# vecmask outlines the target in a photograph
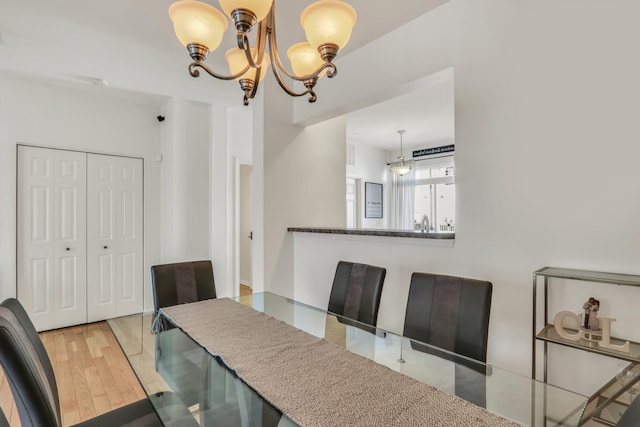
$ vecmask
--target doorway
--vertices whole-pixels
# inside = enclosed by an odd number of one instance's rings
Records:
[[[359,187],[361,183],[361,180],[356,178],[348,177],[346,180],[346,214],[347,212],[346,224],[347,228],[360,228],[360,214],[359,210],[360,202],[360,196]]]
[[[238,217],[239,231],[238,235],[239,247],[239,276],[239,295],[252,294],[252,245],[253,237],[252,216],[253,212],[252,205],[252,197],[253,191],[252,187],[253,171],[252,165],[248,164],[239,164],[238,177]]]

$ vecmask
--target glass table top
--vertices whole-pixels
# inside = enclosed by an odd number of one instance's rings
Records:
[[[524,425],[545,426],[578,426],[587,400],[585,396],[552,386],[431,346],[413,341],[381,329],[375,329],[310,306],[270,293],[260,293],[232,299],[317,337],[323,338],[337,345],[417,380],[469,401],[494,413]],[[218,359],[207,352],[178,328],[171,328],[155,335],[150,334],[152,315],[138,315],[108,321],[147,393],[151,395],[160,391],[171,391],[178,395],[191,410],[199,425],[286,426],[295,424],[241,380]],[[164,411],[165,425],[172,425],[171,416]]]

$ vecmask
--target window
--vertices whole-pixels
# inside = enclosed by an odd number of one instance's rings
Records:
[[[415,229],[427,229],[438,232],[455,232],[455,169],[452,156],[416,162],[415,181],[414,225]]]

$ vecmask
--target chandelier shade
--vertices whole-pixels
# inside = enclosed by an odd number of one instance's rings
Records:
[[[250,67],[244,50],[235,47],[226,51],[225,56],[228,63],[230,72],[235,75],[240,73],[244,70],[248,70],[236,78],[236,80],[248,79],[253,80],[261,80],[265,74],[270,62],[268,56],[264,55],[263,58],[262,64],[259,70],[259,74],[256,79],[256,72],[257,70]],[[251,48],[252,59],[253,57],[256,62],[258,57],[256,57],[257,51],[255,48]]]
[[[317,49],[326,44],[331,44],[335,45],[339,48],[343,48],[350,39],[352,30],[357,20],[357,15],[355,9],[348,4],[338,0],[321,0],[310,5],[303,10],[300,21],[308,41],[312,47]]]
[[[324,62],[317,50],[312,47],[308,42],[300,42],[290,47],[287,51],[287,55],[290,61],[294,73],[299,77],[312,74],[317,69],[322,66]]]
[[[273,4],[273,0],[219,0],[219,3],[226,15],[233,18],[233,13],[235,9],[240,9],[249,11],[255,15],[257,21],[263,20],[269,12]]]
[[[219,0],[220,6],[227,16],[208,4],[192,0],[182,0],[170,5],[169,13],[177,37],[187,49],[193,61],[189,66],[189,72],[192,77],[199,77],[201,69],[214,78],[225,80],[238,80],[244,95],[243,104],[248,105],[250,99],[255,97],[259,83],[264,76],[269,64],[280,87],[289,95],[295,97],[308,95],[308,102],[315,102],[317,98],[314,89],[319,79],[325,76],[332,79],[337,73],[337,68],[333,62],[339,50],[347,44],[357,19],[356,11],[348,4],[339,0],[320,0],[308,6],[302,13],[300,21],[305,31],[307,42],[297,43],[287,51],[293,72],[285,69],[279,56],[276,35],[275,0]],[[225,52],[232,74],[226,75],[215,72],[204,63],[209,53],[218,47],[229,24],[227,15],[235,24],[237,48]],[[302,91],[296,91],[284,79],[301,82]],[[249,39],[249,33],[255,34],[254,47]]]
[[[206,47],[209,51],[213,51],[220,45],[224,33],[228,27],[228,19],[220,12],[215,8],[207,4],[201,2],[189,0],[184,0],[172,4],[169,9],[169,16],[173,23],[176,35],[180,42],[186,47],[190,44],[200,45]]]

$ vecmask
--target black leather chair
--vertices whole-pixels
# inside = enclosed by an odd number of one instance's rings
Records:
[[[22,305],[16,299],[9,299],[0,304],[0,361],[10,385],[22,427],[58,427],[62,426],[57,386],[52,366],[45,349],[32,323]],[[156,410],[171,418],[178,426],[194,426],[198,425],[184,404],[173,393],[161,393],[104,414],[76,425],[84,427],[95,426],[159,426],[163,425],[157,415]],[[152,405],[150,398],[156,399]]]
[[[379,306],[386,272],[385,268],[364,264],[343,261],[339,261],[334,278],[327,311],[345,317],[337,319],[349,324],[344,318],[356,320],[367,325],[376,326]]]
[[[455,379],[456,394],[480,406],[486,406],[486,366],[480,363],[475,363],[467,358],[485,362],[486,358],[492,290],[491,282],[451,276],[422,273],[413,273],[411,280],[406,310],[403,335],[417,341],[412,343],[413,349],[438,355],[456,362]],[[426,343],[466,357],[458,358],[449,353],[441,352],[419,343]]]
[[[492,286],[490,282],[451,276],[422,273],[413,273],[411,280],[406,310],[403,335],[421,342],[429,344],[481,361],[486,361],[487,343],[492,291]]]
[[[203,261],[198,261],[174,263],[151,266],[151,272],[153,288],[154,306],[154,319],[157,317],[159,308],[216,298],[216,291],[212,265],[211,261],[207,260]],[[171,327],[166,325],[158,325],[155,329],[163,327]]]
[[[640,398],[636,397],[631,403],[629,407],[618,422],[616,426],[619,427],[640,427]]]
[[[262,423],[257,425],[268,427],[278,425],[281,413],[267,403],[250,399],[248,403],[231,398],[227,399],[228,394],[242,389],[239,378],[235,378],[216,358],[212,359],[203,348],[172,325],[161,319],[156,319],[153,329],[156,333],[156,369],[171,386],[187,405],[199,404],[199,414],[202,425],[231,426],[242,425],[241,414],[249,406],[250,417],[261,417]],[[154,299],[154,310],[157,318],[158,310],[163,307],[217,298],[212,263],[208,260],[157,265],[151,267]]]
[[[156,369],[186,404],[190,406],[200,402],[204,388],[204,378],[207,359],[202,348],[196,343],[178,330],[163,318],[158,317],[159,308],[217,298],[213,270],[211,260],[200,261],[184,262],[151,266],[154,303],[154,322],[151,329],[156,333],[155,340],[156,353],[155,362]]]

